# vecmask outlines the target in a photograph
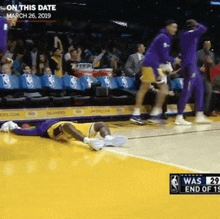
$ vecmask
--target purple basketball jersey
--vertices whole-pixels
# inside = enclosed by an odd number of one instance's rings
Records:
[[[3,51],[1,50],[6,51],[7,49],[7,35],[9,27],[9,24],[7,20],[4,16],[0,15],[0,51]]]

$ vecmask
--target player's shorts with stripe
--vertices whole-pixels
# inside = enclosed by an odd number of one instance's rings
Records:
[[[164,77],[165,76],[162,70],[163,69],[158,68],[148,67],[142,67],[141,72],[142,76],[141,77],[141,81],[147,83],[147,82],[149,83],[153,83],[157,82],[156,77],[156,75],[158,75],[162,77]]]

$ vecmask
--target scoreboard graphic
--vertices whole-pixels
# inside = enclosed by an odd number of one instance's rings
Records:
[[[210,194],[208,195],[215,194],[220,194],[220,174],[170,174],[170,194],[175,195],[179,195],[184,194],[182,195],[191,194]]]

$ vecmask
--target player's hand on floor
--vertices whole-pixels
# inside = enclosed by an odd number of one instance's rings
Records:
[[[12,121],[10,121],[10,130],[18,129],[22,129],[18,126],[18,124]]]
[[[5,122],[3,125],[2,123],[1,130],[5,132],[9,132],[9,130],[20,129],[20,128],[17,124],[12,121],[7,121],[9,122]]]

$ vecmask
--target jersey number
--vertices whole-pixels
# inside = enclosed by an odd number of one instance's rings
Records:
[[[3,30],[8,30],[8,24],[4,24],[4,26]]]

